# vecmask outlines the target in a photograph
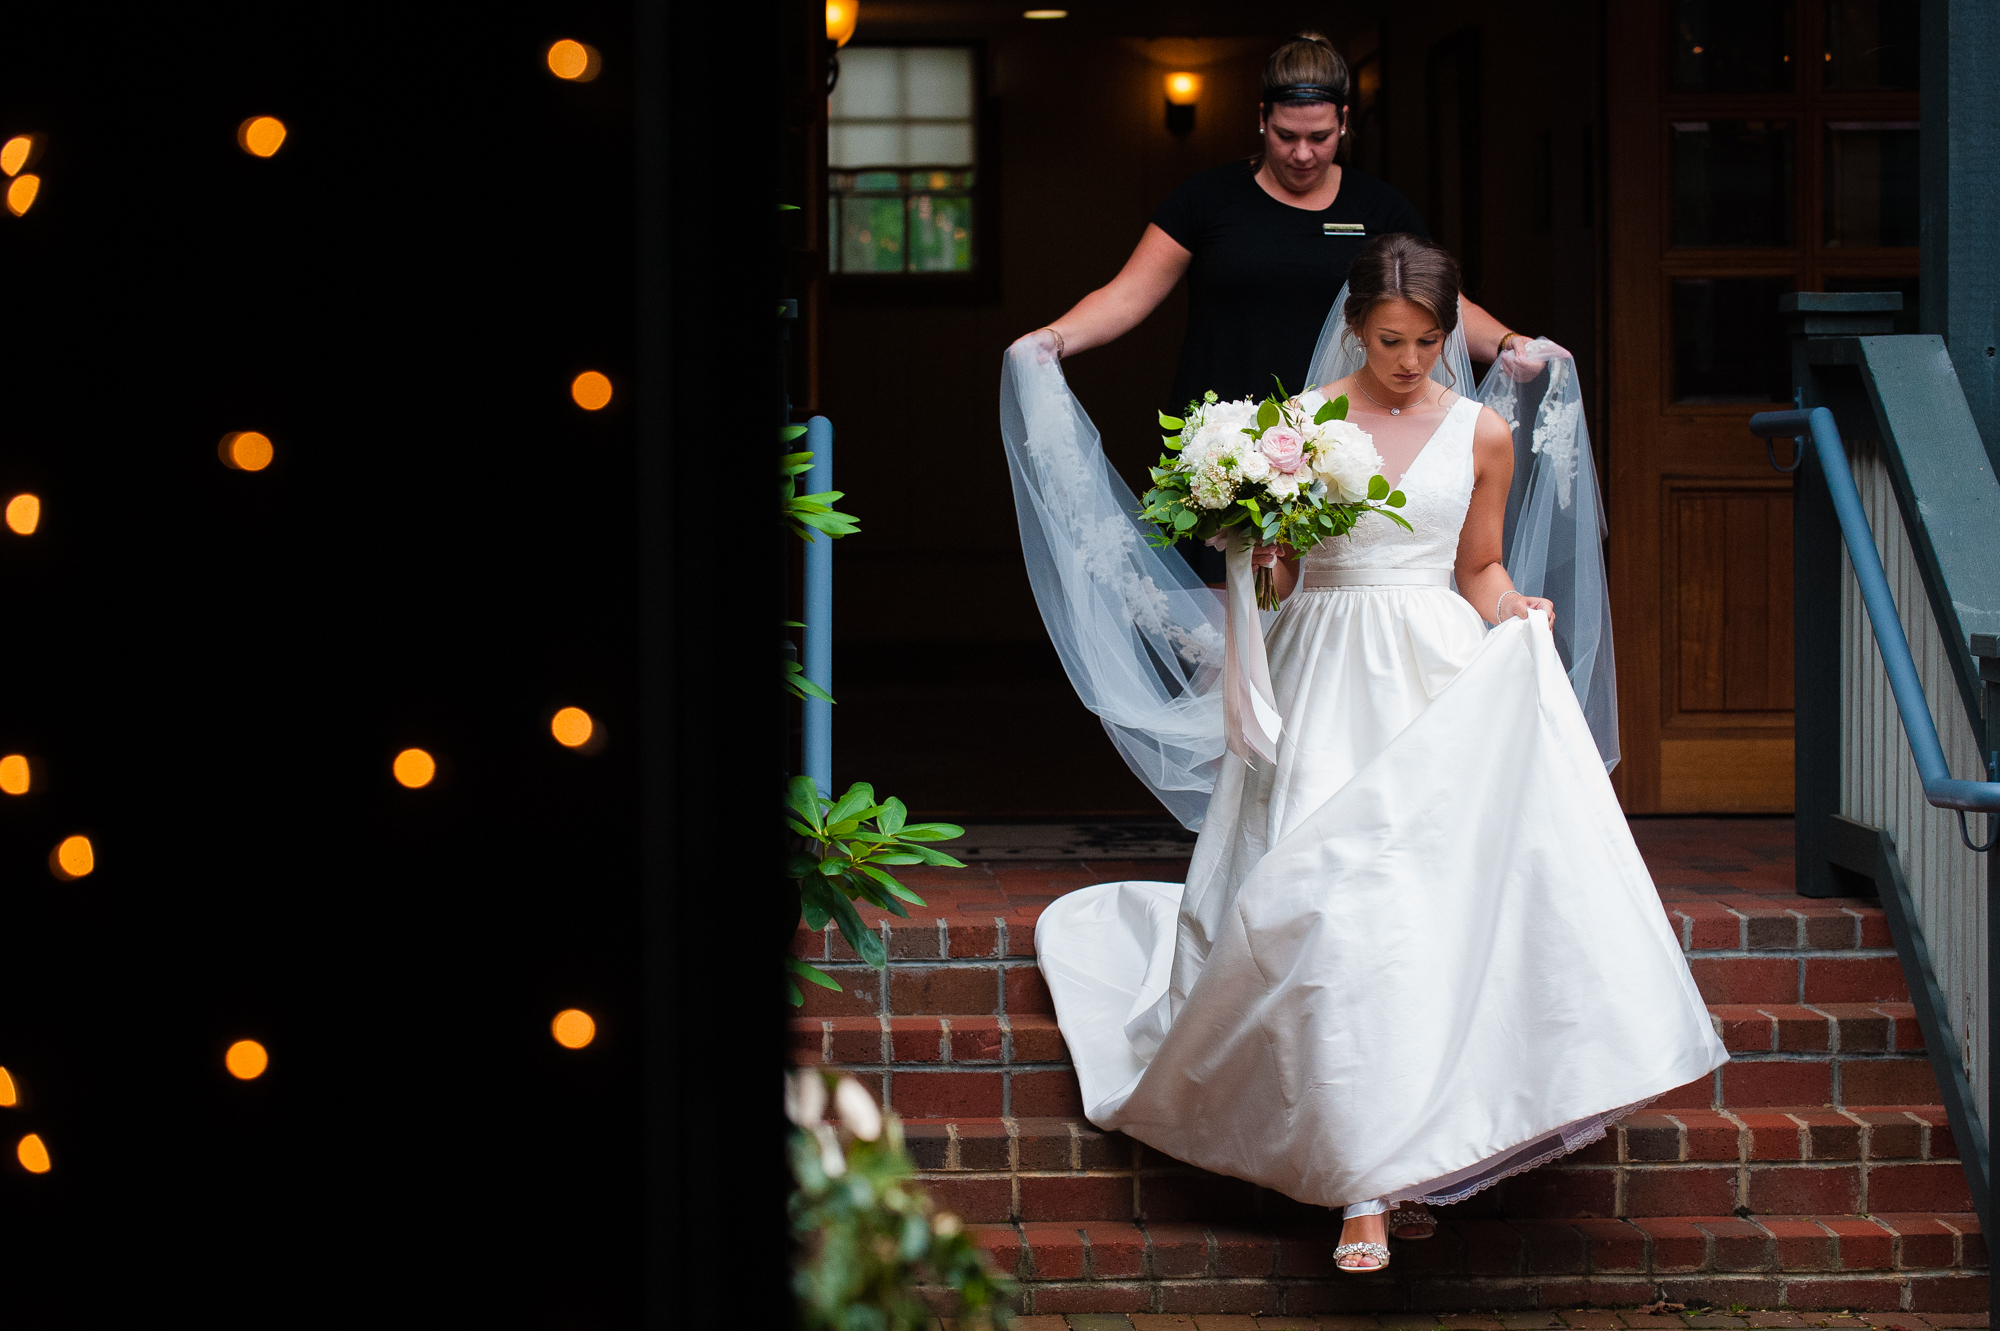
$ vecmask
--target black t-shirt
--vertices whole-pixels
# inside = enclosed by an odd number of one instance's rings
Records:
[[[1240,161],[1197,174],[1174,191],[1151,220],[1193,255],[1188,271],[1189,307],[1186,334],[1166,410],[1174,415],[1204,391],[1213,390],[1225,400],[1261,396],[1274,390],[1273,375],[1280,376],[1289,392],[1301,392],[1310,356],[1354,257],[1371,237],[1394,232],[1428,236],[1420,215],[1400,193],[1383,182],[1345,166],[1336,199],[1323,211],[1300,209],[1279,202],[1258,185],[1249,162]]]

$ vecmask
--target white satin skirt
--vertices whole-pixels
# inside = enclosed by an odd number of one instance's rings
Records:
[[[1450,1202],[1602,1137],[1607,1123],[1727,1061],[1633,840],[1543,621],[1512,619],[1490,631],[1459,595],[1439,586],[1312,588],[1294,593],[1266,636],[1283,730],[1278,760],[1257,770],[1226,757],[1185,885],[1130,881],[1095,885],[1052,902],[1037,925],[1036,946],[1093,1124],[1124,1132],[1177,1159],[1331,1208],[1378,1199]]]

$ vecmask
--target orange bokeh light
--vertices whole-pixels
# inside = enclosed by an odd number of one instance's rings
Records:
[[[399,752],[392,764],[392,770],[396,780],[406,788],[420,788],[430,783],[436,775],[437,766],[434,757],[421,748],[410,748]]]
[[[590,82],[597,76],[601,68],[601,55],[595,48],[572,39],[562,39],[552,44],[545,55],[548,67],[558,78],[575,82]]]
[[[40,178],[33,174],[24,174],[17,177],[8,185],[5,196],[6,207],[15,216],[24,215],[32,206],[39,194]]]
[[[262,1075],[269,1065],[269,1055],[264,1046],[253,1040],[240,1040],[231,1044],[225,1053],[224,1064],[230,1074],[241,1080],[252,1080]]]
[[[8,139],[0,148],[0,173],[8,177],[14,177],[29,164],[35,154],[39,141],[36,135],[17,135]]]
[[[593,720],[585,710],[573,706],[560,709],[552,718],[551,729],[555,739],[564,746],[573,748],[581,746],[588,742],[595,728]]]
[[[578,1009],[567,1009],[557,1014],[551,1025],[553,1036],[558,1043],[566,1048],[581,1049],[593,1042],[596,1029],[594,1019],[587,1013]]]
[[[611,401],[613,392],[611,382],[605,374],[595,371],[587,371],[577,375],[572,384],[572,397],[584,410],[595,411],[601,409]]]
[[[0,1107],[15,1107],[18,1103],[18,1091],[12,1076],[6,1068],[0,1066]]]
[[[1188,72],[1174,72],[1167,75],[1165,81],[1166,100],[1175,105],[1194,105],[1198,100],[1202,84],[1201,76]]]
[[[66,881],[81,879],[94,871],[94,849],[89,839],[81,835],[73,835],[64,839],[50,855],[50,867],[57,877]]]
[[[30,535],[38,528],[41,509],[41,502],[38,496],[31,493],[25,493],[14,496],[5,507],[5,521],[9,529],[20,535]]]
[[[21,1138],[17,1148],[17,1157],[21,1165],[29,1172],[39,1174],[48,1172],[53,1165],[47,1148],[38,1134],[31,1133]]]
[[[237,139],[240,147],[249,154],[262,158],[269,158],[279,151],[287,136],[287,128],[282,121],[270,116],[255,116],[245,120],[238,126]]]
[[[24,755],[10,754],[0,758],[0,791],[10,795],[23,795],[30,790],[32,782],[31,766]]]
[[[259,471],[269,466],[274,456],[274,447],[269,437],[258,431],[237,431],[225,435],[219,444],[218,453],[223,464],[233,469],[247,471]]]

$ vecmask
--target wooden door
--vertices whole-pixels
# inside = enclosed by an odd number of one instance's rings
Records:
[[[1609,7],[1608,152],[1609,253],[1607,302],[1609,553],[1618,648],[1623,760],[1616,776],[1628,812],[1783,812],[1792,809],[1791,486],[1744,427],[1752,412],[1789,404],[1789,358],[1778,297],[1797,290],[1902,290],[1913,321],[1916,265],[1916,5],[1884,0],[1627,0]]]

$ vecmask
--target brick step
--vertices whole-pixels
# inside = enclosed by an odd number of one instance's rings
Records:
[[[1083,1108],[1064,1042],[1049,1011],[1000,1014],[803,1016],[792,1019],[793,1061],[850,1070],[900,1113],[913,1118],[1081,1115]],[[1706,1078],[1662,1096],[1660,1107],[1752,1109],[1792,1105],[1934,1104],[1939,1096],[1910,1004],[1885,1002],[1869,1004],[1710,1004],[1710,1015],[1733,1060]],[[1019,983],[1015,997],[1030,990]]]
[[[1969,1193],[1946,1117],[1938,1106],[1919,1105],[1843,1111],[1811,1107],[1750,1112],[1676,1111],[1635,1113],[1616,1125],[1604,1140],[1550,1165],[1510,1179],[1450,1210],[1455,1214],[1530,1219],[1649,1217],[1747,1212],[1836,1214],[1971,1210]],[[1118,1133],[1102,1131],[1076,1116],[905,1119],[904,1132],[914,1159],[937,1202],[970,1222],[1268,1222],[1317,1220],[1323,1211],[1242,1181],[1191,1168]]]
[[[1986,1252],[1974,1215],[1949,1212],[1897,1212],[1862,1217],[1842,1214],[1737,1217],[1729,1214],[1632,1219],[1507,1220],[1447,1214],[1433,1240],[1394,1243],[1391,1269],[1375,1277],[1337,1273],[1331,1263],[1339,1225],[1335,1219],[1231,1226],[1173,1221],[985,1224],[970,1229],[998,1266],[1022,1282],[1020,1312],[1130,1312],[1295,1315],[1318,1312],[1555,1308],[1642,1304],[1660,1298],[1696,1305],[1962,1313],[1986,1310]]]
[[[902,875],[929,902],[904,919],[864,905],[858,907],[864,922],[881,931],[891,961],[935,961],[955,959],[1031,957],[1034,926],[1043,908],[1058,897],[1101,878],[1177,876],[1179,868],[1164,865],[1104,863],[1087,873],[1072,865],[1051,869],[1025,865],[999,873],[1012,884],[965,886],[963,871],[917,869]],[[1744,895],[1663,901],[1671,929],[1687,953],[1745,953],[1766,957],[1787,953],[1892,952],[1893,943],[1881,908],[1858,900],[1813,901],[1793,896]],[[834,930],[830,938],[800,928],[794,943],[799,956],[851,963],[859,959]],[[1903,997],[1908,995],[1871,994],[1866,997]]]
[[[1878,909],[1862,907],[1802,907],[1754,915],[1745,908],[1726,912],[1709,902],[1668,903],[1665,908],[1705,1002],[1717,1006],[1908,1004],[1909,991]],[[891,959],[885,972],[860,964],[836,930],[795,934],[794,953],[823,966],[843,986],[842,993],[811,986],[803,1013],[817,1017],[1043,1014],[1054,1010],[1034,961],[1033,928],[1041,907],[1021,907],[1014,917],[925,916],[904,920],[872,912]]]

